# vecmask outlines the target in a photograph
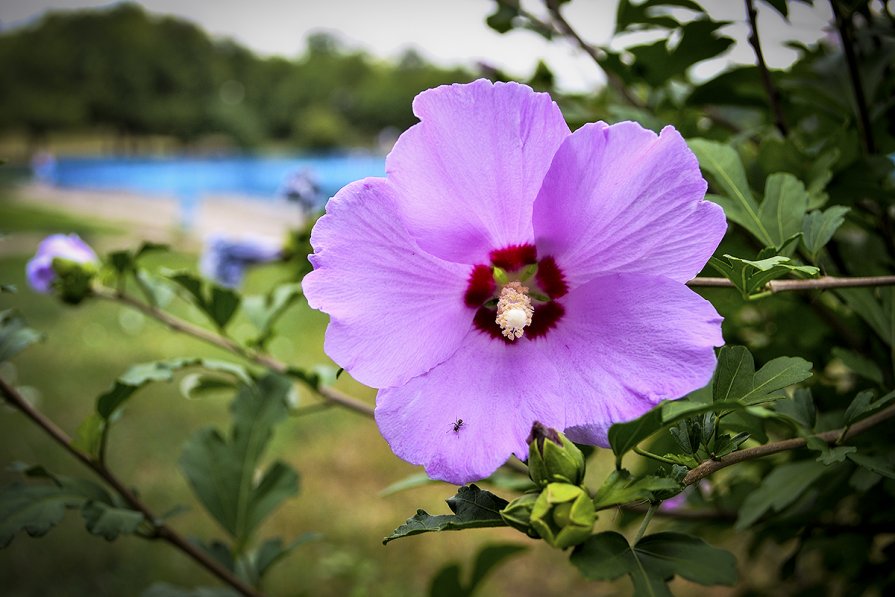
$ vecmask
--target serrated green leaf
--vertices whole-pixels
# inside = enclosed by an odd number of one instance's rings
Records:
[[[92,534],[101,536],[110,541],[115,539],[122,534],[131,534],[135,532],[144,518],[143,514],[137,511],[126,508],[122,508],[111,506],[105,503],[90,500],[84,503],[81,510],[88,531]]]
[[[711,257],[708,264],[729,279],[743,295],[747,299],[763,296],[767,283],[789,274],[794,274],[800,277],[807,277],[817,275],[819,271],[818,267],[801,265],[792,262],[790,258],[780,255],[758,260],[748,260],[725,254],[722,259]]]
[[[97,484],[85,479],[74,479],[53,474],[42,467],[19,467],[24,474],[30,477],[48,478],[53,483],[27,484],[15,483],[0,489],[0,549],[8,546],[17,532],[24,531],[33,537],[42,536],[61,521],[66,509],[80,508],[87,500],[112,501],[107,492]]]
[[[765,195],[759,210],[759,217],[763,227],[768,233],[774,247],[786,255],[792,254],[783,252],[783,245],[802,230],[802,221],[806,213],[808,202],[808,195],[803,183],[791,174],[782,172],[770,175],[766,180]]]
[[[846,458],[848,454],[858,451],[854,446],[843,446],[831,447],[829,443],[815,436],[810,436],[806,442],[806,446],[810,449],[817,451],[821,453],[816,460],[816,461],[828,466],[837,463],[843,462]]]
[[[636,477],[624,469],[613,471],[600,488],[593,498],[595,509],[599,510],[618,505],[639,501],[652,500],[655,492],[681,490],[680,484],[668,477],[649,476]]]
[[[277,375],[267,375],[255,385],[242,387],[232,404],[233,427],[228,438],[213,428],[203,429],[193,435],[183,450],[179,463],[192,488],[204,506],[226,531],[239,541],[245,541],[265,517],[285,499],[298,491],[298,474],[284,463],[276,462],[264,473],[259,482],[254,481],[256,472],[275,426],[286,418],[288,411],[286,398],[291,388],[290,380]]]
[[[841,206],[832,206],[822,212],[818,210],[812,211],[805,216],[802,225],[802,242],[812,261],[816,262],[821,249],[831,240],[836,231],[844,222],[845,215],[851,210],[847,207]]]
[[[453,514],[449,515],[431,515],[423,510],[418,510],[416,514],[396,529],[387,537],[383,539],[383,545],[393,540],[423,533],[493,527],[506,526],[499,512],[508,505],[507,501],[487,491],[482,490],[472,483],[468,486],[460,487],[456,495],[448,499],[447,503]]]
[[[635,596],[671,596],[666,583],[676,575],[703,585],[734,585],[737,579],[735,558],[728,552],[713,547],[698,538],[678,533],[663,532],[644,537],[632,548],[624,537],[614,532],[603,532],[595,535],[575,548],[570,560],[589,580],[612,580],[625,574],[629,575],[633,583]]]
[[[760,486],[747,496],[740,509],[738,519],[735,526],[736,530],[742,530],[752,525],[768,511],[780,512],[796,500],[815,482],[829,470],[826,466],[813,460],[787,463],[777,466],[763,480]]]
[[[812,374],[812,363],[798,357],[780,357],[770,361],[754,374],[752,388],[748,393],[741,397],[741,402],[747,405],[752,405],[767,401],[769,397],[780,390],[809,378]]]
[[[858,394],[846,410],[844,417],[846,425],[850,425],[866,417],[875,412],[890,402],[895,398],[895,391],[889,393],[881,397],[875,401],[871,401],[874,394],[872,391],[863,391]]]
[[[773,246],[773,240],[759,215],[759,207],[749,188],[744,167],[736,150],[725,144],[704,139],[693,139],[688,141],[688,145],[697,157],[701,168],[707,173],[723,195],[707,195],[706,198],[722,206],[728,219],[742,226],[766,246]]]
[[[754,360],[748,349],[742,346],[724,346],[719,350],[718,361],[713,381],[713,400],[725,402],[735,401],[748,394],[753,389],[754,365]]]

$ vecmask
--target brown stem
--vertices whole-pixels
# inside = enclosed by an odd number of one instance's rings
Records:
[[[768,289],[773,293],[780,292],[837,288],[870,287],[895,285],[895,276],[849,277],[822,276],[818,278],[801,280],[775,280],[768,283]],[[691,287],[716,287],[731,288],[735,287],[731,281],[725,278],[705,277],[696,277],[686,283]]]
[[[286,364],[266,354],[247,349],[238,343],[221,335],[178,318],[156,307],[140,301],[129,295],[112,291],[102,288],[96,288],[92,291],[96,297],[124,304],[160,322],[173,330],[193,337],[206,343],[226,350],[277,373],[288,374],[290,368]],[[372,417],[374,412],[373,408],[367,404],[330,387],[321,386],[314,388],[324,399],[364,415]]]
[[[689,472],[681,482],[685,485],[691,485],[721,469],[737,463],[781,452],[804,447],[808,441],[804,438],[792,438],[734,452],[727,456],[714,460],[707,460]],[[892,405],[846,428],[818,433],[815,437],[827,443],[834,443],[847,440],[895,416],[895,405]]]
[[[857,107],[862,143],[867,153],[873,154],[876,150],[868,109],[854,48],[851,37],[851,30],[852,24],[851,15],[844,15],[836,0],[830,0],[831,5],[837,29],[839,33],[851,83]]]
[[[781,105],[779,92],[773,82],[761,48],[756,18],[757,14],[753,0],[745,0],[750,30],[748,40],[754,51],[761,78],[762,84],[768,97],[769,104],[774,118],[776,127],[782,135],[786,136],[788,132]]]
[[[177,548],[214,575],[246,597],[262,597],[261,593],[245,583],[231,572],[181,535],[160,521],[155,513],[131,490],[105,466],[74,446],[70,437],[51,420],[25,400],[15,389],[0,378],[0,392],[11,405],[21,411],[69,453],[99,476],[120,495],[123,500],[135,510],[140,512],[155,531],[154,537],[161,538]]]

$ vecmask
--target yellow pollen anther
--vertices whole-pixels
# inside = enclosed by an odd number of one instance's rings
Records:
[[[496,323],[500,326],[503,335],[510,340],[515,340],[523,335],[525,327],[530,325],[532,321],[533,309],[528,293],[528,289],[516,280],[505,285],[501,291],[497,306],[497,312]]]

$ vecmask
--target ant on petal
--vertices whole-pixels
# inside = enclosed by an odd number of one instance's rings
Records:
[[[455,433],[459,433],[460,429],[464,426],[464,422],[463,419],[459,418],[454,422],[450,424],[452,428],[447,432],[453,431]]]

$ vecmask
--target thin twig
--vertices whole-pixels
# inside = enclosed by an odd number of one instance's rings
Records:
[[[771,110],[774,117],[776,127],[782,135],[786,136],[788,131],[781,105],[779,92],[773,82],[762,52],[756,19],[757,13],[753,0],[745,0],[750,30],[748,40],[754,51],[763,86],[767,95]]]
[[[95,460],[72,444],[72,439],[51,420],[25,400],[15,389],[0,378],[0,391],[8,403],[22,412],[68,452],[83,464],[89,468],[111,487],[135,510],[140,512],[148,523],[152,525],[154,532],[153,538],[160,538],[182,551],[201,566],[246,597],[261,597],[261,593],[244,582],[214,559],[174,530],[161,522],[158,516],[131,490],[102,463]]]
[[[176,317],[158,308],[143,302],[127,294],[110,291],[102,288],[96,288],[92,291],[96,297],[124,304],[158,321],[173,330],[193,337],[206,343],[226,350],[277,373],[288,375],[290,369],[288,365],[266,354],[250,350],[231,339]],[[374,408],[359,400],[330,387],[322,386],[313,388],[326,400],[372,418],[374,412]]]
[[[849,277],[822,276],[818,278],[799,280],[775,280],[768,283],[768,288],[771,293],[794,291],[841,288],[866,287],[874,287],[895,285],[895,276]],[[696,277],[686,283],[691,287],[712,287],[735,288],[734,284],[726,278],[706,277]]]
[[[691,485],[721,469],[737,463],[781,452],[800,448],[805,446],[808,441],[804,438],[792,438],[734,452],[727,456],[714,460],[707,460],[689,472],[682,481],[682,485]],[[849,430],[838,429],[819,433],[814,436],[823,441],[830,444],[849,439],[895,416],[895,405],[892,405],[850,426]]]
[[[867,105],[857,61],[851,37],[851,30],[852,24],[851,15],[844,15],[836,0],[829,0],[831,5],[837,29],[839,33],[857,108],[862,142],[867,153],[872,154],[876,152],[876,148]]]

